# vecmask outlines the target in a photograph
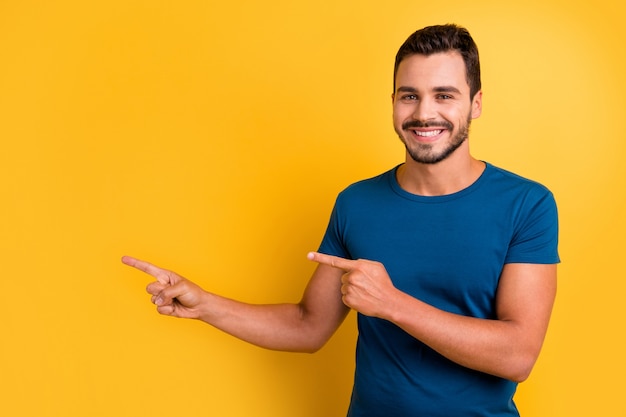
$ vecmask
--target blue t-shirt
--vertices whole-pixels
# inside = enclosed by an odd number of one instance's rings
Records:
[[[397,167],[377,177],[351,185],[338,196],[328,228],[320,247],[320,252],[351,259],[367,259],[383,262],[396,288],[442,310],[467,316],[489,319],[495,319],[495,298],[501,271],[506,263],[527,263],[550,264],[560,262],[557,250],[558,228],[556,205],[552,194],[544,186],[493,166],[488,163],[482,175],[468,188],[449,195],[429,197],[415,195],[402,190],[396,179]],[[349,417],[519,416],[513,400],[517,384],[511,381],[469,369],[448,360],[390,322],[359,314],[355,377]]]

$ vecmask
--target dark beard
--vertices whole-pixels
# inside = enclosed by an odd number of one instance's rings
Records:
[[[446,159],[463,144],[469,135],[469,129],[471,122],[471,116],[469,116],[466,125],[461,127],[457,135],[455,135],[452,142],[439,154],[431,154],[432,145],[426,144],[418,145],[419,149],[415,150],[408,148],[401,135],[400,138],[403,142],[408,153],[415,162],[426,164],[436,164]],[[423,123],[418,121],[412,121],[403,124],[402,128],[407,129],[411,127],[442,127],[451,130],[452,126],[450,123],[444,122]]]

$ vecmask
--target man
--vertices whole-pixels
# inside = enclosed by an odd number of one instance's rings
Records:
[[[546,332],[556,291],[557,237],[557,214],[553,196],[545,187],[471,157],[469,150],[468,132],[471,121],[481,115],[482,101],[478,50],[466,29],[453,25],[427,27],[411,35],[397,53],[392,98],[394,127],[406,148],[406,162],[380,176],[351,185],[339,195],[319,251],[308,254],[318,265],[299,304],[251,305],[224,298],[205,291],[175,273],[126,256],[122,261],[157,278],[147,289],[161,314],[199,319],[248,342],[270,349],[312,352],[324,345],[352,308],[358,312],[359,333],[354,388],[348,415],[377,417],[438,416],[518,416],[513,397],[517,383],[527,378],[537,358]]]

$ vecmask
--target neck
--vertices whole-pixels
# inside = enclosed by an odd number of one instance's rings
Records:
[[[413,194],[425,196],[438,196],[452,194],[467,188],[477,180],[485,169],[485,163],[477,160],[469,155],[469,153],[456,152],[443,161],[435,164],[426,164],[415,162],[407,153],[406,162],[398,168],[397,175],[397,179],[400,186],[404,190]]]

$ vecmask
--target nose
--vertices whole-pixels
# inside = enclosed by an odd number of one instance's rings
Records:
[[[428,99],[422,98],[416,102],[415,107],[413,114],[413,118],[417,120],[424,121],[432,120],[436,118],[436,110],[435,103]]]

